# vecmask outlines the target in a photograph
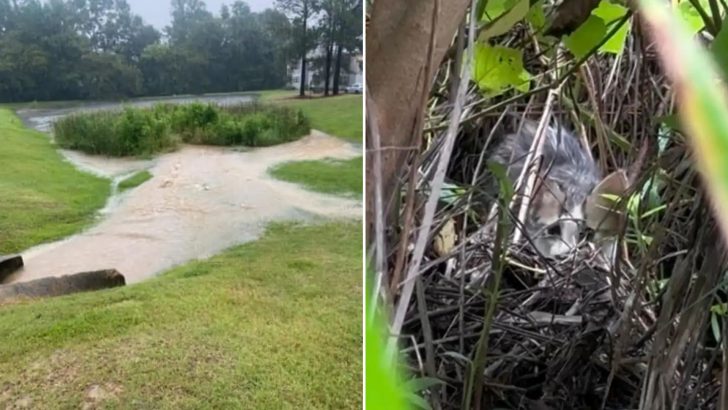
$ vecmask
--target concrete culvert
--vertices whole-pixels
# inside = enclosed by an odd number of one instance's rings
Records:
[[[24,265],[22,257],[19,255],[0,255],[0,284],[4,283],[7,278],[14,273]]]
[[[44,278],[27,282],[23,282],[0,286],[0,304],[31,298],[51,297],[87,291],[91,291],[122,286],[126,283],[124,276],[114,269],[86,272],[65,276]]]

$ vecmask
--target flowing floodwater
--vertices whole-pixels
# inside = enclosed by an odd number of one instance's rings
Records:
[[[334,218],[356,218],[362,215],[361,201],[309,192],[296,185],[273,179],[267,173],[269,168],[282,162],[309,159],[336,158],[351,158],[362,155],[360,148],[336,138],[314,131],[310,135],[298,141],[273,147],[241,151],[236,149],[202,146],[183,146],[179,150],[147,161],[91,156],[71,151],[61,151],[67,159],[80,169],[110,178],[113,184],[139,170],[147,169],[153,176],[149,181],[126,193],[112,195],[99,217],[99,223],[84,232],[63,240],[38,246],[22,253],[26,266],[9,281],[23,281],[99,269],[115,268],[125,276],[128,284],[141,281],[169,268],[190,260],[209,257],[233,245],[256,239],[270,221],[287,220],[304,220],[317,217]],[[40,130],[48,130],[52,120],[76,111],[62,110],[25,110],[18,113],[26,123]]]

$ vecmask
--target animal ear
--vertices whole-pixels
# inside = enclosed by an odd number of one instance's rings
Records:
[[[623,216],[624,201],[620,199],[628,191],[628,180],[624,170],[617,170],[606,177],[596,186],[592,193],[587,199],[585,212],[587,226],[602,236],[607,235],[616,235],[620,228]]]

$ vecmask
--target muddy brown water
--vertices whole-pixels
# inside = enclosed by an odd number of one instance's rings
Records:
[[[175,152],[161,155],[151,160],[108,158],[61,150],[66,159],[82,170],[110,178],[114,186],[127,175],[146,168],[153,178],[136,188],[121,194],[115,192],[99,215],[97,223],[86,231],[62,240],[37,246],[22,253],[26,266],[8,281],[15,282],[100,269],[115,268],[125,276],[128,284],[138,282],[190,260],[207,258],[231,246],[256,239],[262,234],[267,224],[273,221],[300,221],[321,218],[362,218],[362,201],[310,192],[297,185],[274,179],[267,174],[270,168],[282,162],[326,158],[347,159],[362,155],[360,147],[313,130],[310,135],[298,141],[273,147],[248,150],[202,146],[184,146]],[[26,123],[41,131],[48,131],[53,120],[77,111],[68,108],[56,110],[23,110],[18,112]],[[105,103],[105,108],[114,108]]]

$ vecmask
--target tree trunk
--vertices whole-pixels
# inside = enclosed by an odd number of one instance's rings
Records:
[[[385,208],[385,227],[391,220],[388,208],[392,202],[392,195],[396,191],[397,175],[401,170],[413,144],[413,138],[419,138],[414,129],[417,113],[424,108],[415,101],[420,101],[422,93],[428,93],[438,68],[449,47],[470,3],[469,0],[403,0],[394,2],[374,2],[366,37],[367,81],[366,89],[373,101],[373,106],[367,106],[367,110],[376,112],[378,132],[381,137],[381,146],[388,148],[381,152],[382,166],[383,201]],[[367,240],[371,241],[375,219],[374,208],[374,184],[375,170],[368,166],[366,170],[366,204]],[[439,9],[436,21],[430,76],[424,79],[424,67],[428,64],[427,57],[432,27],[431,23],[436,1]],[[367,128],[367,164],[374,163],[372,141]]]
[[[306,38],[307,34],[308,2],[304,2],[304,8],[302,18],[302,26],[303,28],[302,32],[301,55],[301,76],[300,83],[299,96],[303,97],[305,96],[306,74],[306,65],[307,43]]]
[[[337,55],[335,65],[334,77],[333,94],[338,96],[339,92],[341,63],[342,57],[342,49],[341,45],[337,45]]]
[[[333,16],[330,15],[328,25],[329,23],[329,30],[326,47],[325,75],[324,91],[324,95],[327,96],[329,95],[329,91],[331,68],[333,48]]]

